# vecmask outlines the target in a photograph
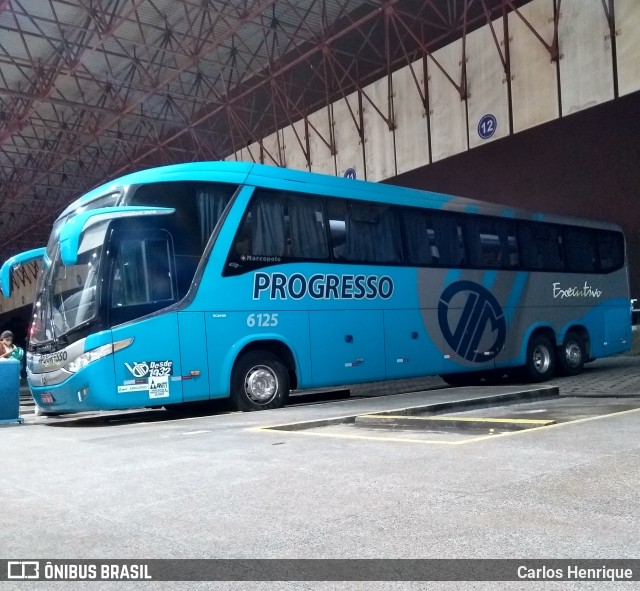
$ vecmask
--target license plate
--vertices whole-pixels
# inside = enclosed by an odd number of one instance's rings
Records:
[[[49,392],[44,392],[41,396],[42,403],[47,404],[52,404],[54,403],[54,399],[53,395]]]

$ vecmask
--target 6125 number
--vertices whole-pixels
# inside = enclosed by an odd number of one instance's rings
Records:
[[[249,314],[247,318],[247,327],[253,327],[257,326],[260,327],[273,327],[278,326],[278,313],[259,313],[255,314]]]

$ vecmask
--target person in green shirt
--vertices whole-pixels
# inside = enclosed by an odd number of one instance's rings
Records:
[[[24,353],[23,349],[13,343],[13,332],[6,330],[0,336],[0,360],[11,359],[19,361],[23,360]]]

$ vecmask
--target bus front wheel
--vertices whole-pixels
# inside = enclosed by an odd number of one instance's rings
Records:
[[[541,334],[533,336],[530,340],[527,349],[527,355],[525,368],[525,374],[528,379],[533,382],[542,382],[550,379],[553,374],[555,366],[555,348],[549,338]]]
[[[290,387],[289,376],[287,369],[278,356],[266,350],[255,350],[244,354],[237,362],[233,372],[231,384],[231,403],[236,410],[247,411],[263,410],[283,407],[288,396]]]
[[[579,374],[582,370],[585,362],[586,354],[584,340],[576,333],[571,331],[567,335],[562,345],[558,351],[558,365],[561,372],[564,375],[570,376]]]

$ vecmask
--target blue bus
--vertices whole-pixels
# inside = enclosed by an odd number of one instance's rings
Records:
[[[246,411],[284,406],[290,391],[440,374],[450,384],[467,384],[516,368],[531,381],[544,381],[557,372],[576,375],[589,360],[625,352],[630,346],[629,290],[624,237],[619,227],[608,223],[537,214],[447,195],[247,163],[203,162],[163,167],[130,174],[89,192],[69,206],[55,221],[48,246],[12,257],[0,270],[3,294],[10,295],[12,269],[24,261],[42,258],[27,354],[28,381],[39,408],[56,413],[163,406],[230,397],[233,407]]]

